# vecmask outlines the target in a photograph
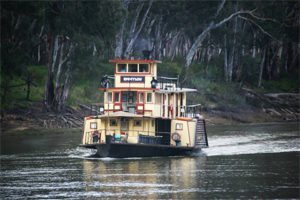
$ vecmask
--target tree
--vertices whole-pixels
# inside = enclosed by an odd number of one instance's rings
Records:
[[[103,43],[106,45],[109,44],[109,32],[114,30],[114,26],[109,24],[115,17],[110,17],[110,19],[106,21],[99,20],[99,14],[102,18],[105,12],[106,16],[111,16],[111,11],[108,7],[114,6],[109,3],[97,2],[78,2],[74,3],[66,2],[49,2],[46,6],[46,15],[45,13],[46,23],[47,49],[48,56],[47,63],[48,72],[47,73],[47,79],[45,87],[45,93],[44,102],[46,110],[53,110],[59,113],[63,113],[71,82],[72,66],[73,66],[72,59],[74,53],[79,42],[88,42],[85,39],[86,36],[94,36],[98,35],[107,41]],[[96,45],[94,40],[92,43],[94,49],[92,53],[95,54]],[[103,27],[106,28],[107,34],[104,34]]]
[[[153,2],[153,0],[150,0],[148,6],[144,12],[144,15],[142,11],[144,6],[144,2],[143,1],[139,1],[134,13],[134,17],[129,16],[130,12],[129,8],[131,2],[122,2],[122,7],[125,11],[123,15],[125,15],[123,18],[119,33],[116,36],[116,41],[115,58],[119,58],[117,59],[124,58],[129,59],[132,54],[134,45],[142,30],[144,26]],[[127,28],[127,22],[128,24],[130,19],[131,21],[130,29],[128,26]],[[141,20],[140,17],[141,13],[142,14],[143,14]],[[127,37],[125,39],[125,35],[126,33]],[[138,24],[139,19],[140,23]]]

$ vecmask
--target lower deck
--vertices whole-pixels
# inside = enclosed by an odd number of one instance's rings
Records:
[[[204,122],[201,125],[200,121],[204,121],[203,119],[181,118],[172,119],[147,117],[140,115],[136,115],[123,112],[118,112],[111,115],[103,115],[88,117],[85,118],[84,125],[84,132],[82,140],[82,145],[88,148],[94,145],[99,144],[113,143],[120,144],[147,144],[180,147],[200,147],[200,141],[204,141],[207,145],[207,141]]]

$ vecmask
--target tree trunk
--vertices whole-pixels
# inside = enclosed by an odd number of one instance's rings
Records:
[[[161,56],[162,46],[162,32],[161,34],[162,28],[162,23],[163,17],[161,16],[160,15],[159,20],[156,26],[155,34],[155,38],[154,55],[154,59],[156,59],[160,60]]]
[[[66,78],[65,77],[65,81],[63,85],[62,92],[59,94],[56,95],[60,95],[59,101],[60,100],[58,103],[58,112],[64,114],[66,105],[66,101],[68,96],[70,86],[71,72],[71,61],[68,61],[67,64],[67,70],[65,74]]]
[[[196,52],[198,47],[202,44],[202,42],[210,31],[217,28],[221,26],[233,18],[240,14],[247,13],[251,13],[251,11],[238,11],[236,12],[231,14],[231,15],[217,23],[214,22],[214,20],[211,21],[207,27],[203,30],[201,34],[199,34],[189,51],[186,57],[185,62],[185,66],[187,69],[190,65]],[[186,81],[186,78],[185,79]]]
[[[175,33],[171,35],[173,35],[172,38],[171,43],[169,48],[170,50],[168,54],[168,57],[172,57],[171,58],[172,61],[176,53],[176,47],[178,43],[178,39],[181,32],[179,31],[175,31],[177,32],[173,32]]]
[[[31,75],[29,71],[27,71],[27,76],[26,81],[27,89],[26,100],[29,101],[30,99],[31,85],[31,80],[32,82],[31,77]]]
[[[185,66],[186,67],[188,68],[190,65],[192,61],[194,56],[197,49],[201,44],[202,42],[210,31],[213,29],[214,25],[215,25],[213,21],[212,21],[206,29],[205,28],[203,32],[202,30],[202,32],[197,38],[190,49],[186,57]]]
[[[121,27],[119,31],[116,35],[115,40],[116,38],[116,46],[114,54],[116,60],[117,59],[121,59],[123,56],[123,51],[124,39],[124,35],[125,27],[127,22],[128,14],[128,5],[125,1],[123,4],[123,6],[125,11],[125,15],[122,21]]]
[[[41,55],[41,42],[39,42],[37,56],[37,62],[40,63]],[[41,41],[42,39],[42,35],[44,28],[44,26],[42,26],[39,36],[39,40]]]
[[[55,94],[55,102],[54,107],[55,105],[55,110],[59,113],[64,111],[65,103],[65,99],[67,98],[68,92],[66,94],[66,88],[68,91],[69,86],[70,72],[71,69],[70,58],[74,48],[74,46],[72,42],[70,42],[67,54],[64,51],[65,47],[64,49],[65,44],[63,43],[61,44],[60,53],[60,57],[57,71],[56,75]],[[67,69],[65,73],[65,81],[62,85],[61,80],[61,79],[63,67],[64,63],[68,60],[69,60],[67,63]]]
[[[48,56],[47,65],[48,70],[47,73],[47,77],[45,86],[44,103],[44,108],[48,111],[50,108],[53,102],[54,98],[54,66],[56,66],[52,64],[56,62],[56,57],[54,52],[57,52],[58,44],[58,37],[56,36],[55,40],[53,40],[53,36],[49,34],[48,33],[47,44],[47,52]]]
[[[225,33],[224,38],[224,77],[226,82],[228,82],[228,62],[227,58],[228,60],[227,44],[227,36]]]
[[[253,40],[252,54],[252,58],[255,58],[256,56],[256,33],[254,33]]]
[[[263,72],[264,64],[265,64],[266,50],[267,49],[266,47],[263,51],[262,59],[260,64],[260,68],[258,80],[258,87],[261,87],[262,76]]]
[[[127,19],[127,14],[125,18],[124,18],[119,32],[116,36],[116,44],[115,55],[115,59],[120,59],[122,58],[123,50],[124,39],[122,38],[124,37],[123,34],[125,30],[125,27]]]
[[[235,18],[234,21],[234,29],[233,42],[231,50],[231,53],[229,58],[228,73],[228,82],[231,82],[232,80],[233,71],[234,65],[234,61],[236,53],[236,40],[237,24],[237,18]]]
[[[149,3],[149,5],[146,12],[145,13],[142,20],[141,21],[140,25],[138,30],[134,31],[134,33],[131,39],[130,37],[129,40],[127,47],[125,51],[124,56],[127,59],[129,59],[132,54],[134,44],[140,33],[145,23],[146,17],[147,19],[148,14],[153,2],[153,0],[151,0]]]
[[[280,73],[281,63],[282,51],[283,47],[282,46],[282,42],[280,42],[279,41],[277,51],[273,53],[275,53],[275,57],[273,63],[273,77],[277,80],[281,79],[280,78]]]

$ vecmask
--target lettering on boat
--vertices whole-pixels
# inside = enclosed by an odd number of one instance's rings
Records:
[[[121,82],[143,82],[144,84],[145,80],[145,77],[143,76],[121,76]]]

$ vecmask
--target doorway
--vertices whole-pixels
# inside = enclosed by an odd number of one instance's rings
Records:
[[[170,145],[171,126],[171,120],[169,119],[156,119],[155,124],[157,125],[155,127],[156,131],[156,136],[162,136],[162,144],[166,145]]]

